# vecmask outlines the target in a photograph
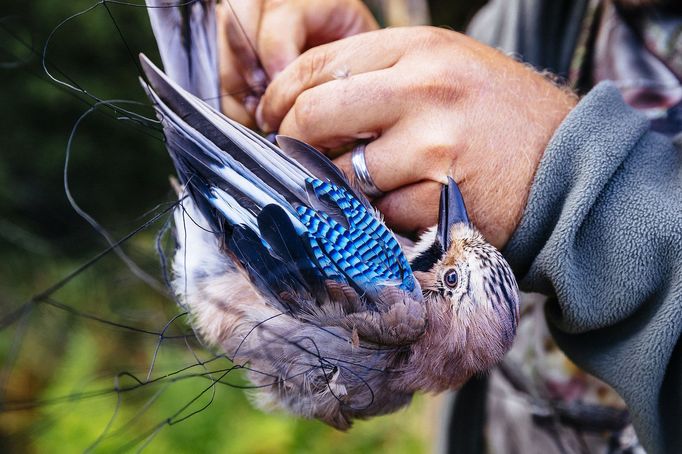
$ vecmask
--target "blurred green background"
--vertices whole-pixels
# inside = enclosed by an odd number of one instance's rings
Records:
[[[134,378],[116,375],[125,370],[145,381],[159,337],[102,323],[48,304],[34,305],[19,318],[8,318],[32,296],[46,288],[106,247],[105,241],[69,206],[63,190],[62,173],[69,131],[93,100],[49,80],[40,64],[46,37],[63,19],[96,3],[92,1],[74,0],[70,2],[3,0],[0,16],[0,359],[0,452],[81,452],[93,446],[97,452],[134,451],[145,445],[147,452],[431,452],[440,421],[438,399],[421,396],[405,411],[357,424],[345,434],[317,422],[259,412],[251,407],[244,391],[220,384],[210,390],[210,382],[199,365],[153,384],[117,394],[112,390],[136,385]],[[173,199],[167,182],[173,168],[157,136],[103,108],[83,121],[74,141],[69,173],[71,189],[79,204],[118,238],[142,224],[149,209]],[[53,35],[46,62],[53,75],[71,82],[102,99],[146,100],[138,83],[134,55],[141,50],[158,60],[145,9],[108,3],[109,12],[101,6],[67,24]],[[112,253],[57,292],[53,301],[106,320],[157,333],[179,310],[171,299],[141,283]],[[162,341],[151,378],[162,376],[212,356],[193,339],[179,337]],[[126,243],[125,251],[149,273],[161,279],[155,237],[166,217]],[[433,22],[461,28],[481,1],[431,2]],[[185,318],[179,318],[166,334],[178,336],[189,331]],[[229,373],[223,380],[237,386],[245,384],[240,371]],[[205,365],[210,370],[221,370],[230,365],[222,360]],[[115,16],[128,49],[108,14]],[[202,411],[181,421],[184,417],[204,407]],[[145,436],[155,434],[147,446]],[[135,109],[151,115],[151,109]]]

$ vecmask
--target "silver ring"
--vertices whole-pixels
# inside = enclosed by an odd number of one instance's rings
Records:
[[[373,198],[377,198],[383,196],[384,192],[379,189],[375,184],[372,179],[367,166],[365,156],[365,150],[366,144],[360,143],[353,148],[351,155],[351,162],[356,181],[359,187],[366,196]]]

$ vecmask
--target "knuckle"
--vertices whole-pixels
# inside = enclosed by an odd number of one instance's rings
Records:
[[[430,143],[425,147],[424,154],[427,158],[427,162],[431,163],[434,165],[441,164],[452,159],[454,145],[444,140],[437,140]]]
[[[314,123],[316,116],[317,118],[318,101],[316,97],[308,91],[306,91],[299,95],[294,104],[293,109],[297,129],[303,133],[309,132],[311,127]]]
[[[423,42],[426,46],[435,47],[439,47],[445,45],[451,46],[453,42],[457,40],[462,35],[449,29],[438,27],[428,26],[424,27],[425,31],[423,34],[424,39]]]
[[[450,30],[438,27],[426,26],[424,35],[427,43],[434,44],[438,44],[450,41],[455,34]]]
[[[425,172],[433,178],[438,179],[442,178],[443,169],[450,169],[457,157],[459,151],[466,145],[462,136],[459,132],[455,131],[432,131],[428,136],[423,138],[422,145],[419,147],[420,151],[419,155],[423,160]]]
[[[430,74],[417,74],[406,78],[399,82],[395,88],[399,95],[412,100],[419,104],[453,105],[461,96],[463,88],[459,80],[450,74],[447,68],[434,67],[429,70]]]
[[[322,45],[321,47],[311,49],[302,54],[299,60],[299,65],[297,69],[297,76],[304,86],[309,86],[315,78],[315,76],[323,71],[328,66],[329,60],[329,55]]]
[[[450,82],[445,83],[441,80],[433,80],[428,83],[423,84],[419,89],[418,93],[422,96],[438,104],[451,105],[459,98],[459,90],[456,83]]]
[[[450,34],[453,34],[453,32],[436,27],[430,26],[418,26],[401,32],[405,35],[402,38],[410,49],[416,52],[430,51],[440,47],[451,38]]]

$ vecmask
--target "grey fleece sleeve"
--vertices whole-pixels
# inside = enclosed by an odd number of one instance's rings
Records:
[[[650,131],[647,120],[624,103],[617,89],[611,83],[601,83],[590,92],[565,119],[548,146],[538,169],[522,221],[504,252],[520,280],[522,289],[551,295],[545,311],[553,334],[560,347],[578,365],[613,386],[628,404],[635,428],[644,446],[652,453],[682,452],[682,257],[682,154],[668,138]]]

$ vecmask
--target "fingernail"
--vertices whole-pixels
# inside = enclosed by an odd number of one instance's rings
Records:
[[[253,95],[247,95],[244,100],[244,106],[246,110],[249,114],[253,116],[258,106],[259,100],[259,98]]]
[[[376,132],[367,132],[365,133],[359,133],[355,135],[356,138],[362,140],[373,140],[377,138],[378,136]]]
[[[256,121],[259,127],[263,132],[268,133],[273,131],[271,127],[263,120],[263,106],[262,102],[257,105],[255,116],[256,120]]]
[[[251,79],[250,84],[255,88],[263,89],[267,84],[267,76],[262,68],[256,67],[251,73]]]

